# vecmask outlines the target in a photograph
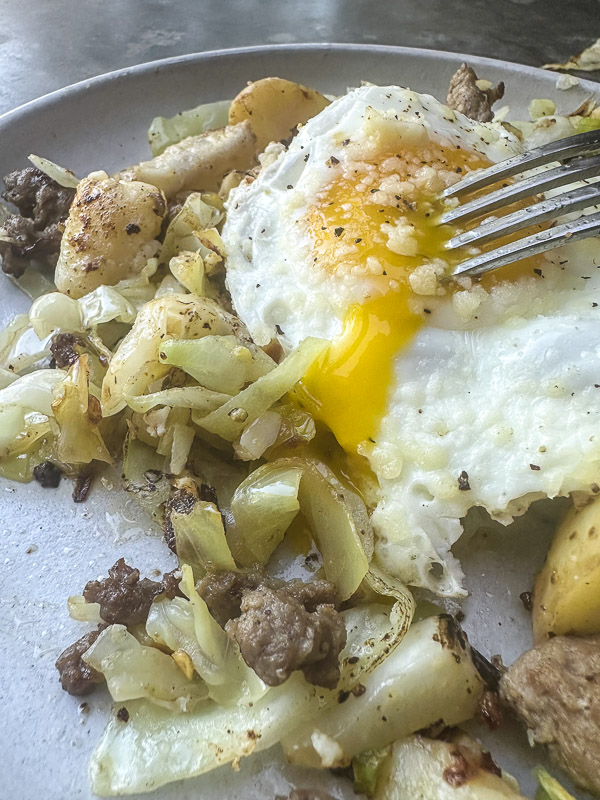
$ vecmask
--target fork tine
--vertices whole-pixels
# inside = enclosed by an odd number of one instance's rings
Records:
[[[564,193],[529,206],[453,237],[446,245],[446,249],[455,249],[459,247],[476,243],[481,244],[518,231],[531,226],[562,215],[587,208],[596,204],[600,201],[600,183],[586,185],[572,191]]]
[[[445,212],[440,219],[441,224],[467,220],[506,206],[515,201],[554,188],[596,176],[600,173],[600,154],[595,156],[583,157],[553,169],[546,170],[497,190]]]
[[[451,197],[474,191],[495,182],[541,165],[557,161],[561,162],[579,155],[595,152],[600,148],[600,129],[597,129],[555,141],[531,150],[526,153],[502,161],[485,169],[471,172],[455,184],[444,191],[443,197]]]
[[[600,234],[600,211],[592,214],[534,234],[525,238],[500,247],[490,252],[478,255],[460,264],[452,275],[448,276],[445,280],[450,280],[457,277],[476,277],[500,267],[523,259],[533,255],[553,249],[565,244]]]

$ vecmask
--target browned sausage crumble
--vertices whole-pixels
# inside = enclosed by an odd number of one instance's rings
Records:
[[[89,665],[82,659],[82,655],[90,648],[106,625],[101,625],[97,629],[86,634],[63,651],[54,664],[59,671],[62,688],[70,694],[78,696],[89,694],[100,683],[104,682],[104,676]]]
[[[550,753],[577,785],[593,793],[600,793],[600,738],[598,734],[600,727],[600,636],[579,637],[557,636],[524,654],[501,678],[500,689],[501,697],[525,723],[533,740],[548,747]]]
[[[56,488],[59,486],[62,475],[62,471],[53,463],[49,461],[45,461],[35,466],[33,470],[33,478],[44,488]]]
[[[82,592],[87,603],[100,603],[100,615],[103,621],[109,624],[121,624],[129,627],[138,624],[145,623],[153,600],[159,594],[164,593],[171,599],[179,593],[178,582],[178,570],[165,574],[162,581],[158,582],[145,578],[141,580],[139,570],[128,566],[122,557],[108,570],[108,577],[101,580],[88,582]]]
[[[297,580],[286,583],[258,573],[210,572],[198,583],[197,588],[213,615],[238,644],[244,659],[267,685],[274,686],[280,685],[296,670],[301,670],[309,683],[333,689],[339,680],[339,655],[346,642],[346,631],[343,619],[338,612],[340,600],[333,585],[326,581],[304,582]]]
[[[85,349],[85,344],[81,338],[74,334],[70,333],[58,333],[52,339],[50,350],[56,367],[64,369],[69,367],[76,362],[81,354]]]
[[[36,167],[28,167],[11,173],[4,178],[6,189],[3,194],[4,199],[18,208],[20,214],[13,214],[6,219],[2,226],[6,235],[12,242],[0,241],[0,250],[3,271],[16,277],[21,276],[32,259],[40,260],[52,266],[56,265],[64,224],[76,190],[61,186]]]
[[[464,62],[451,78],[446,101],[448,106],[472,119],[483,122],[490,122],[493,118],[492,105],[504,96],[504,83],[500,82],[497,86],[484,90],[480,89],[476,83],[478,79],[474,70]]]

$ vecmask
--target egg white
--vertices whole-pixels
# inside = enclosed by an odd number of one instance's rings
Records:
[[[377,535],[375,556],[384,567],[411,585],[425,586],[444,596],[464,593],[461,569],[449,550],[462,532],[461,519],[471,506],[481,506],[503,523],[524,512],[534,499],[577,491],[593,492],[600,481],[600,247],[598,239],[567,246],[547,259],[541,275],[528,275],[487,292],[479,287],[432,300],[428,324],[418,331],[410,346],[395,356],[394,379],[369,459],[380,485],[380,499],[372,517]],[[364,86],[339,99],[303,127],[290,146],[249,185],[242,185],[231,197],[223,237],[227,251],[227,280],[236,310],[260,345],[278,337],[287,351],[309,335],[333,339],[340,331],[347,308],[364,294],[369,283],[361,276],[328,273],[313,263],[309,232],[299,222],[332,176],[331,155],[340,160],[356,157],[373,111],[382,118],[424,126],[432,139],[479,151],[495,162],[519,152],[521,144],[500,125],[477,123],[449,110],[433,98],[395,87]],[[357,146],[353,150],[340,143],[348,139]]]

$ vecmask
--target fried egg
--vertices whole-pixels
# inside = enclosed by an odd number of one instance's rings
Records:
[[[430,97],[405,89],[367,85],[347,93],[302,127],[288,148],[272,145],[255,180],[241,184],[230,196],[223,238],[227,253],[227,282],[236,309],[259,345],[277,338],[287,353],[308,336],[324,337],[332,343],[295,392],[296,399],[332,430],[343,449],[367,458],[380,486],[373,521],[377,536],[375,557],[400,579],[445,595],[462,594],[462,572],[449,550],[462,531],[460,520],[471,506],[480,505],[505,523],[524,511],[534,498],[592,489],[600,476],[600,441],[596,435],[600,410],[600,329],[597,322],[600,252],[597,241],[570,245],[557,253],[507,268],[491,282],[449,290],[438,282],[461,258],[444,247],[456,230],[439,224],[442,190],[468,172],[519,153],[523,145],[500,124],[471,121]]]

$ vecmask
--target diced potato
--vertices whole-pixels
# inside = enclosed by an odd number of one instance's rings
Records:
[[[263,151],[268,143],[289,138],[296,125],[302,124],[325,108],[331,102],[317,91],[287,80],[275,77],[269,77],[251,83],[240,92],[232,102],[229,112],[229,124],[232,125],[248,119],[256,136],[259,152]]]
[[[545,564],[536,581],[533,599],[533,618],[534,638],[537,643],[550,635],[573,634],[582,635],[600,633],[600,496],[582,508],[573,508],[560,524],[550,548]]]
[[[162,190],[169,200],[181,191],[217,191],[224,176],[229,172],[236,170],[246,171],[255,164],[256,139],[249,122],[241,119],[239,124],[231,124],[227,127],[209,131],[196,136],[190,136],[173,145],[168,146],[159,156],[124,170],[119,176],[128,180],[144,181],[152,184]]]
[[[136,181],[125,182],[97,171],[80,182],[66,223],[54,280],[59,291],[77,299],[103,285],[114,285],[124,279],[132,277],[142,269],[159,246],[153,241],[159,234],[168,208],[163,193],[153,185]]]
[[[391,755],[383,767],[379,778],[373,800],[415,800],[419,798],[434,798],[438,800],[501,800],[511,798],[515,800],[526,800],[520,793],[516,781],[498,768],[479,744],[465,733],[456,732],[450,741],[433,740],[418,735],[401,739],[394,743]]]

